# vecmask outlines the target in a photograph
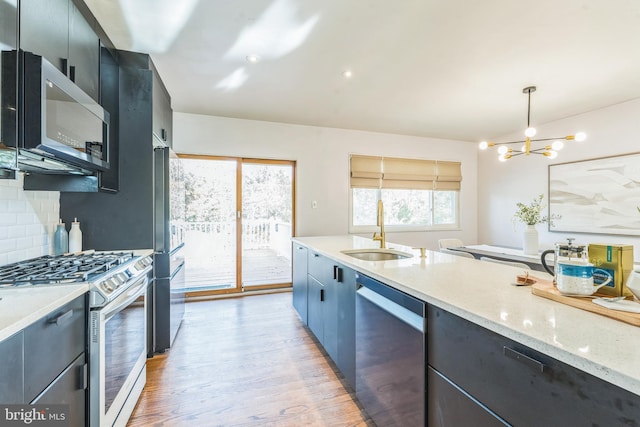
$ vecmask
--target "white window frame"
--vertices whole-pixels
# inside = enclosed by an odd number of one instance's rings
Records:
[[[433,208],[431,211],[432,225],[390,225],[384,224],[385,232],[406,232],[429,231],[447,231],[460,230],[460,217],[461,213],[460,202],[460,190],[427,190],[431,192],[431,206],[433,206],[433,195],[435,191],[452,191],[456,193],[455,224],[433,224]],[[372,233],[379,230],[379,226],[373,225],[357,226],[353,224],[353,188],[349,188],[349,233],[353,234],[366,233]],[[380,200],[381,196],[381,189],[376,189],[376,200]]]

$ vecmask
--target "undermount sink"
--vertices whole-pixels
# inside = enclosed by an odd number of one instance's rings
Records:
[[[412,257],[413,255],[409,253],[399,251],[392,249],[354,249],[352,250],[345,250],[341,252],[344,254],[361,260],[370,261],[380,261],[404,259]]]

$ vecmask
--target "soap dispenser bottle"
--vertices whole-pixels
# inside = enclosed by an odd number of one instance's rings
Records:
[[[71,225],[71,228],[69,234],[69,252],[73,253],[82,251],[82,233],[80,228],[80,224],[77,220],[75,217]]]
[[[61,255],[69,251],[69,237],[65,225],[60,218],[56,230],[54,234],[54,242],[53,255]]]

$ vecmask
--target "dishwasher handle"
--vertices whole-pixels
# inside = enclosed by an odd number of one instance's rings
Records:
[[[417,314],[383,296],[369,288],[362,286],[356,292],[356,297],[361,297],[391,315],[395,318],[405,323],[420,332],[425,333],[425,319]]]

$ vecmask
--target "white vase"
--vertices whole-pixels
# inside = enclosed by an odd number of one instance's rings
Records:
[[[538,255],[538,233],[534,225],[528,225],[524,232],[523,237],[523,250],[524,254],[529,255]]]

